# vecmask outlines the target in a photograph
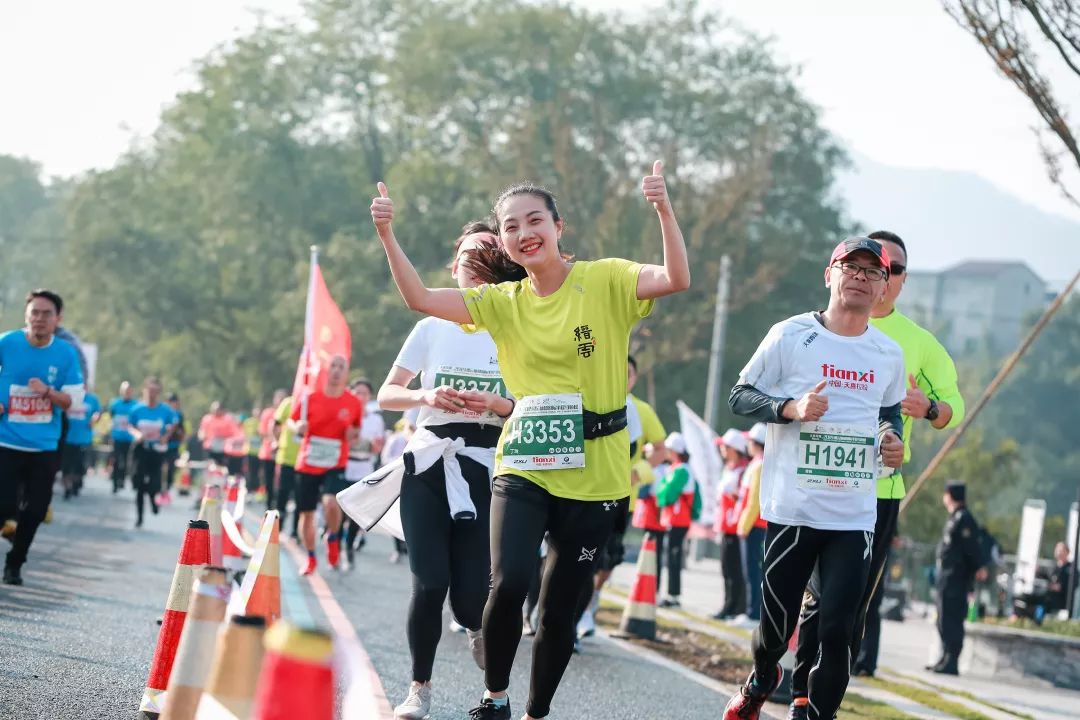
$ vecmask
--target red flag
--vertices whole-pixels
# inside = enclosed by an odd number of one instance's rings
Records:
[[[337,354],[343,355],[347,361],[351,360],[351,335],[346,320],[330,294],[322,275],[315,252],[313,250],[305,323],[305,339],[293,387],[293,398],[298,399],[311,392],[325,388],[330,359]]]

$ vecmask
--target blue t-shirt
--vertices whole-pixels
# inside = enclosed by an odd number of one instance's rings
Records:
[[[74,402],[80,402],[84,393],[84,382],[76,350],[70,343],[54,337],[47,346],[39,348],[31,345],[24,330],[14,330],[0,335],[0,402],[3,406],[3,413],[0,417],[0,446],[35,452],[56,450],[61,432],[61,412],[51,401],[32,392],[29,387],[29,380],[36,378],[54,389],[69,394]]]
[[[69,421],[68,432],[65,442],[70,445],[79,446],[91,445],[93,437],[91,424],[94,415],[101,410],[100,402],[95,394],[87,393],[80,404],[73,403],[66,412]]]
[[[131,412],[136,406],[140,404],[138,400],[134,399],[125,400],[117,396],[110,402],[109,411],[112,421],[110,435],[113,440],[123,442],[131,442],[133,438],[127,429],[129,424],[129,416]]]
[[[173,425],[177,420],[177,416],[174,410],[166,404],[160,403],[152,407],[140,402],[130,412],[129,423],[143,434],[142,447],[164,453],[167,449],[167,443],[162,440],[168,426]]]

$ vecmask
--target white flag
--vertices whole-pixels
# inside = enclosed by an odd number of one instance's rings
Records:
[[[707,527],[712,527],[717,510],[717,487],[724,468],[715,444],[718,435],[692,410],[680,400],[677,403],[681,428],[690,458],[689,463],[692,474],[701,489],[702,501],[702,512],[698,522]]]

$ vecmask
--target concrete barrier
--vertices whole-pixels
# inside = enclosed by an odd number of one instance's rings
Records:
[[[1058,687],[1080,690],[1080,639],[1036,631],[967,622],[964,651],[961,658],[961,672],[968,675],[995,678],[1007,677],[1029,681],[1038,679]]]

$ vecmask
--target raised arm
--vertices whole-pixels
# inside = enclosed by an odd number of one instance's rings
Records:
[[[653,174],[644,178],[642,182],[642,188],[645,198],[653,204],[660,221],[663,244],[663,252],[664,262],[662,266],[651,264],[644,265],[638,277],[637,296],[639,300],[653,299],[681,292],[690,287],[691,279],[685,243],[667,193],[666,186],[662,173],[662,162],[658,160],[654,163]]]
[[[406,304],[412,310],[460,324],[471,324],[472,320],[460,290],[447,288],[431,289],[427,288],[409,259],[399,245],[392,229],[392,223],[394,215],[393,204],[385,184],[379,181],[378,186],[379,196],[373,199],[371,207],[372,219],[387,256],[390,269],[396,285]]]

